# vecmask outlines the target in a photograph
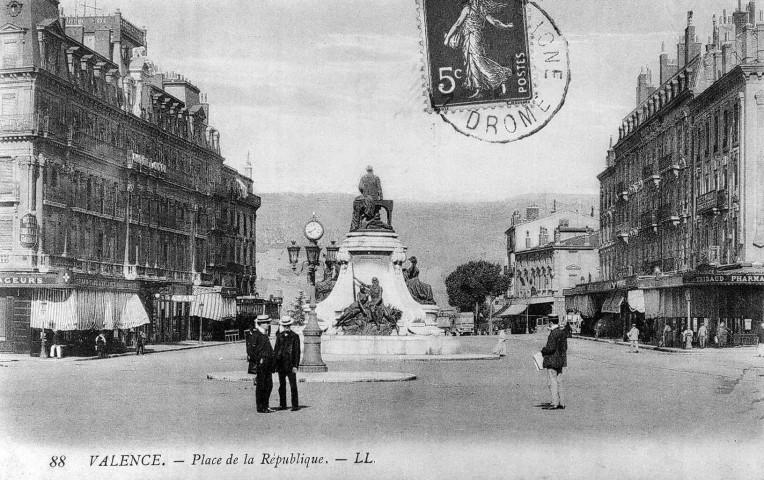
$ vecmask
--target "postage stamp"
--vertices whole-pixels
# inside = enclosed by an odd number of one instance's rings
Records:
[[[570,79],[567,42],[549,16],[535,3],[524,0],[419,0],[424,64],[424,81],[428,113],[437,113],[458,131],[468,136],[491,142],[504,143],[521,139],[543,128],[563,105]]]

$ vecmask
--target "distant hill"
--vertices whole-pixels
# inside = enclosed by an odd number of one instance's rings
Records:
[[[432,285],[438,305],[447,306],[444,278],[458,266],[470,260],[482,260],[503,264],[506,256],[505,231],[510,225],[512,213],[519,210],[523,216],[527,205],[539,205],[542,216],[552,211],[555,199],[557,210],[590,213],[598,204],[598,195],[584,194],[540,194],[518,196],[503,201],[466,203],[435,203],[404,201],[395,201],[392,223],[408,254],[418,256],[422,280]],[[296,276],[289,267],[286,248],[290,240],[296,240],[299,246],[307,242],[303,235],[303,228],[314,212],[327,230],[320,244],[327,245],[332,240],[341,243],[349,229],[354,196],[343,194],[312,194],[280,193],[275,194],[262,194],[262,205],[258,213],[257,232],[257,257],[258,291],[266,295],[282,290],[286,300],[291,301],[300,289],[307,289],[304,273]],[[301,260],[306,259],[302,249]]]

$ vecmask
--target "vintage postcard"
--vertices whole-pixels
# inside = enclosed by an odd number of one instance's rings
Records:
[[[764,5],[754,0],[576,0],[265,0],[3,0],[0,4],[0,479],[335,479],[764,479],[764,23]]]

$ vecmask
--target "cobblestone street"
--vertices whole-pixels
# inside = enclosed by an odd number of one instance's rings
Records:
[[[543,345],[544,336],[509,336],[509,355],[499,360],[471,361],[394,361],[328,362],[332,371],[369,370],[414,373],[418,379],[409,382],[348,384],[300,383],[301,411],[255,414],[252,384],[206,380],[207,373],[245,369],[243,344],[228,344],[198,349],[80,362],[30,359],[0,361],[0,420],[5,456],[24,446],[27,457],[22,460],[46,472],[52,455],[67,455],[69,467],[97,477],[105,472],[88,465],[93,454],[160,453],[179,478],[200,472],[189,470],[195,452],[211,455],[256,455],[273,450],[343,458],[368,451],[376,463],[353,467],[393,471],[400,456],[408,457],[400,478],[416,476],[415,465],[437,472],[444,455],[460,455],[464,460],[455,467],[466,475],[505,471],[551,473],[560,461],[572,476],[607,477],[614,453],[623,465],[645,463],[659,473],[684,477],[704,464],[729,478],[744,478],[743,472],[763,472],[760,458],[750,453],[762,442],[764,358],[756,358],[754,349],[705,350],[683,355],[645,350],[632,355],[625,346],[574,339],[570,341],[568,368],[563,375],[565,411],[545,411],[537,406],[549,400],[545,377],[532,366],[531,355]],[[488,353],[496,337],[463,338],[466,352]],[[314,475],[353,475],[352,461],[315,468]],[[137,469],[150,477],[149,466],[106,472],[133,478]],[[287,467],[259,473],[289,476]],[[247,471],[235,466],[229,471],[236,479]],[[275,388],[270,403],[277,406],[278,398]],[[640,477],[649,472],[641,464]],[[558,453],[547,459],[549,448]]]

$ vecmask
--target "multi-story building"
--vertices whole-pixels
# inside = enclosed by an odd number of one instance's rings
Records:
[[[57,0],[14,1],[0,11],[0,278],[0,351],[28,351],[43,329],[67,330],[69,341],[101,329],[118,332],[150,322],[149,329],[159,340],[185,338],[192,332],[189,313],[215,319],[214,308],[230,313],[232,296],[254,292],[256,212],[261,200],[252,193],[252,180],[223,165],[219,134],[209,123],[209,106],[198,88],[180,75],[159,73],[146,53],[145,32],[124,19],[119,12],[110,16],[61,18]]]
[[[604,283],[583,285],[567,293],[590,305],[589,314],[617,316],[624,332],[631,321],[637,320],[652,339],[668,322],[676,332],[689,322],[694,330],[704,321],[714,330],[721,321],[743,336],[735,337],[742,342],[752,319],[761,320],[764,301],[764,192],[761,186],[764,179],[764,58],[764,24],[753,0],[746,7],[712,20],[713,37],[705,47],[697,41],[691,11],[683,39],[677,45],[678,59],[672,62],[664,52],[659,59],[661,84],[654,88],[644,70],[638,79],[638,107],[623,119],[616,144],[608,152],[605,169],[598,177],[600,181],[601,234],[600,261]]]
[[[512,224],[505,234],[507,241],[507,271],[512,277],[509,295],[509,305],[496,314],[504,317],[521,316],[531,318],[534,325],[537,318],[551,314],[560,315],[565,314],[565,299],[562,291],[579,283],[598,279],[598,220],[593,216],[570,212],[554,212],[539,219],[539,207],[527,207],[525,220],[517,212],[513,215]]]

